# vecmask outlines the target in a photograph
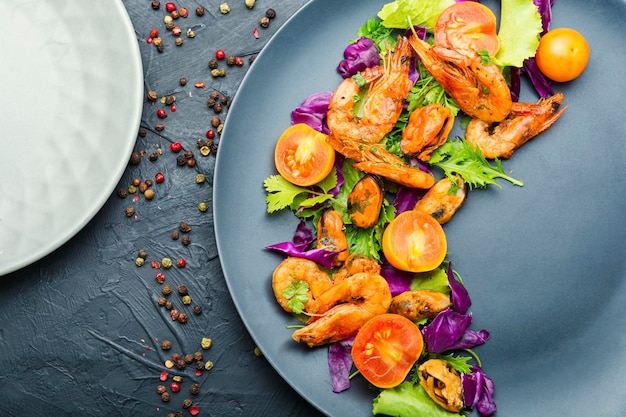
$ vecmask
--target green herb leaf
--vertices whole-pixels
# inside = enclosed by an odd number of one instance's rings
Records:
[[[310,193],[308,189],[294,185],[280,175],[272,175],[264,180],[264,186],[267,193],[266,200],[268,207],[267,209],[268,213],[273,213],[291,205],[295,198],[302,193]]]
[[[294,314],[299,314],[303,313],[304,309],[304,305],[308,302],[308,294],[309,288],[308,284],[304,281],[293,281],[283,292],[283,296],[288,300],[288,306]]]
[[[383,26],[391,28],[405,29],[409,27],[409,20],[414,25],[421,25],[426,27],[429,32],[433,32],[437,19],[443,10],[453,4],[455,0],[434,0],[426,1],[404,0],[395,0],[384,5],[377,15],[381,20]]]
[[[395,387],[382,390],[380,394],[374,399],[372,411],[374,415],[382,414],[383,415],[397,417],[415,416],[434,417],[447,417],[456,416],[461,417],[461,414],[451,412],[446,410],[435,403],[424,389],[420,385],[406,381]]]
[[[456,370],[461,373],[470,374],[472,365],[468,363],[472,358],[468,356],[456,356],[453,354],[444,355],[440,354],[429,354],[431,359],[441,359],[446,361]]]
[[[379,51],[383,51],[388,47],[393,49],[398,39],[392,35],[393,29],[385,27],[381,23],[381,21],[375,18],[371,18],[366,21],[366,23],[357,30],[357,34],[359,37],[364,36],[374,41]],[[353,43],[357,41],[354,39]]]
[[[407,98],[408,106],[407,110],[410,112],[419,107],[434,103],[438,103],[451,110],[452,115],[456,117],[460,109],[458,105],[445,91],[439,82],[420,64],[418,68],[420,76],[414,85],[411,89]]]
[[[430,159],[429,163],[442,169],[447,177],[453,180],[455,173],[461,176],[468,184],[472,188],[484,188],[491,183],[501,188],[503,187],[494,180],[501,178],[506,180],[517,186],[522,186],[523,182],[512,177],[506,174],[499,159],[495,159],[495,166],[489,163],[483,155],[479,147],[474,147],[468,142],[460,138],[457,140],[449,140],[433,152]]]

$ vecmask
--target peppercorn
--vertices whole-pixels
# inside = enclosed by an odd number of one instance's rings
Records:
[[[213,362],[209,360],[205,364],[205,370],[209,371],[210,370],[214,367],[214,366]]]
[[[270,21],[268,17],[266,16],[264,16],[259,19],[259,24],[262,28],[266,28],[269,27]]]
[[[202,349],[206,350],[212,347],[212,339],[210,338],[202,338],[201,343],[201,345]]]
[[[216,153],[218,149],[218,144],[213,142],[213,143],[210,144],[210,148],[211,152]]]
[[[200,387],[198,383],[194,383],[190,386],[189,390],[192,395],[196,395],[199,393]]]
[[[209,69],[217,69],[219,64],[217,60],[218,59],[213,58],[208,61],[208,65]]]
[[[245,0],[244,2],[246,6],[250,9],[252,9],[253,8],[255,4],[255,0]]]
[[[236,57],[235,60],[235,65],[241,67],[242,67],[244,63],[242,58],[240,57]]]
[[[191,168],[195,167],[196,163],[196,160],[193,158],[191,158],[187,160],[187,166],[189,167],[193,167]]]
[[[162,266],[167,269],[169,269],[172,265],[172,261],[170,258],[164,257],[161,261]]]
[[[170,311],[171,319],[175,321],[177,320],[180,313],[175,309],[173,309]]]
[[[251,64],[253,63],[256,58],[257,57],[253,55],[253,56],[248,57],[248,63]]]
[[[188,9],[186,7],[182,7],[178,10],[180,17],[185,18],[189,17],[188,16]]]
[[[183,258],[178,258],[176,262],[176,266],[180,268],[184,268],[186,265],[186,260]]]
[[[179,225],[179,230],[184,233],[187,233],[191,231],[191,227],[188,223],[184,222],[180,222]]]
[[[184,360],[181,359],[176,362],[176,365],[179,370],[181,370],[185,369],[186,365],[187,365]]]
[[[135,209],[133,207],[129,207],[125,209],[125,215],[128,217],[132,217],[135,213]]]
[[[161,400],[164,402],[169,402],[170,400],[170,394],[167,392],[163,392],[161,395]]]
[[[187,314],[183,313],[179,313],[177,320],[181,323],[186,323],[188,320],[188,318]]]
[[[267,9],[265,14],[268,19],[272,19],[276,17],[276,13],[274,9],[270,8],[268,9]]]
[[[159,297],[157,301],[157,304],[162,307],[166,305],[167,301],[168,300],[164,297]]]
[[[138,188],[139,192],[143,194],[148,188],[144,181],[140,182]]]
[[[155,274],[155,280],[160,284],[162,284],[165,280],[165,275],[163,274],[164,273],[160,271]]]
[[[162,294],[166,296],[172,293],[172,288],[171,286],[166,284],[166,285],[163,286],[161,292],[162,290]]]
[[[157,52],[162,53],[164,50],[164,45],[162,43],[158,43],[160,44],[155,45],[157,50]]]
[[[160,1],[158,0],[153,0],[151,4],[152,9],[157,10],[160,8]]]
[[[222,104],[218,102],[213,107],[214,112],[219,114],[220,113],[221,113],[223,109],[223,105]],[[219,126],[219,122],[216,126],[213,127],[215,127]]]
[[[258,347],[259,346],[255,347],[254,352],[255,356],[260,357],[263,355],[262,352]]]
[[[149,160],[152,162],[156,162],[154,161],[158,160],[158,153],[156,152],[151,152],[149,155]]]
[[[144,196],[146,200],[151,200],[154,198],[155,194],[155,193],[152,189],[148,189],[144,192]]]
[[[137,257],[135,261],[136,266],[140,267],[144,265],[145,261],[143,258],[139,257]]]
[[[198,204],[198,210],[201,212],[206,212],[208,210],[208,206],[206,202],[202,202]]]
[[[182,297],[182,303],[185,305],[190,305],[192,301],[191,297],[188,295],[186,295]]]
[[[179,83],[181,86],[185,86],[187,82],[187,79],[185,78],[181,78],[179,79]]]
[[[180,15],[179,11],[175,10],[172,10],[170,14],[174,20],[178,19],[180,16]]]
[[[204,82],[197,82],[193,85],[197,88],[201,89],[206,87],[206,83]]]
[[[204,146],[200,148],[200,152],[202,156],[206,156],[210,154],[211,151],[209,146]]]
[[[166,386],[162,385],[158,385],[157,388],[157,394],[161,395],[162,394],[166,392],[167,390]]]
[[[142,127],[141,127],[138,132],[138,135],[141,137],[146,137],[147,133],[147,132],[146,128]]]
[[[132,194],[136,193],[137,191],[137,187],[133,186],[135,185],[130,184],[128,187],[128,192]]]
[[[158,97],[157,92],[153,90],[149,90],[147,93],[147,98],[148,100],[153,102],[156,101],[157,97]]]
[[[212,127],[216,128],[221,122],[221,120],[219,116],[213,116],[210,121]]]
[[[176,375],[172,377],[173,381],[178,382],[179,382],[179,383],[183,381],[183,377],[180,375]]]
[[[190,408],[192,404],[192,400],[188,399],[184,399],[186,400],[183,400],[182,407],[185,409]]]
[[[192,308],[193,313],[196,315],[198,315],[202,313],[202,308],[201,306],[196,304]]]
[[[188,293],[188,288],[183,284],[181,284],[177,286],[177,290],[180,295],[187,295]]]
[[[202,6],[197,6],[195,12],[197,16],[203,16],[205,12],[204,7]]]
[[[232,55],[228,55],[226,59],[226,64],[229,66],[233,66],[235,63],[235,57]]]
[[[169,21],[165,23],[165,28],[169,31],[173,30],[173,29],[175,26],[175,24],[171,18],[169,15],[170,19]]]
[[[145,249],[142,249],[138,250],[138,257],[143,258],[145,260],[147,257],[147,251]]]
[[[187,159],[185,158],[183,154],[179,154],[176,158],[176,162],[178,166],[182,166],[186,164]]]
[[[122,188],[120,188],[119,190],[118,188],[117,195],[121,198],[126,198],[128,194],[127,190]]]
[[[198,360],[195,365],[196,369],[201,371],[202,370],[204,369],[205,365],[205,364],[202,360]]]
[[[184,246],[188,246],[191,242],[191,240],[190,236],[185,234],[182,238],[181,240],[181,244]]]
[[[161,172],[157,172],[155,175],[155,182],[158,183],[163,183],[165,179],[164,174]]]
[[[132,152],[130,157],[129,162],[132,165],[137,165],[139,164],[141,159],[141,155],[137,152]]]
[[[189,38],[194,38],[195,36],[195,32],[190,28],[188,28],[186,32],[186,36]]]
[[[171,341],[170,341],[166,339],[161,342],[161,346],[162,350],[163,350],[167,351],[171,349],[172,345]]]
[[[170,235],[171,239],[174,240],[178,240],[179,238],[179,234],[178,230],[173,230]]]
[[[220,4],[219,9],[222,14],[226,14],[230,12],[230,8],[227,2],[224,2]]]
[[[168,300],[165,305],[165,308],[168,310],[172,310],[173,306],[173,302]]]

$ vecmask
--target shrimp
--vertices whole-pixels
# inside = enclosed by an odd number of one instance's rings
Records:
[[[316,298],[333,285],[333,282],[327,274],[323,272],[315,262],[307,259],[295,257],[288,257],[279,264],[273,273],[272,280],[272,288],[277,301],[286,312],[293,313],[293,311],[289,305],[289,300],[284,295],[285,290],[293,283],[300,281],[305,281],[308,285],[309,289],[307,293],[308,300],[304,306],[305,313],[316,313],[318,308],[318,303]]]
[[[493,63],[484,63],[478,54],[455,50],[436,45],[432,46],[413,36],[409,38],[409,42],[430,74],[440,83],[443,88],[457,103],[462,110],[471,117],[479,119],[489,123],[501,121],[508,115],[512,107],[512,101],[509,87],[499,67]]]
[[[426,212],[436,219],[440,224],[444,224],[450,220],[453,215],[457,212],[464,203],[467,196],[467,185],[460,175],[455,175],[455,181],[445,177],[440,180],[431,188],[426,193],[415,205],[414,209]]]
[[[451,306],[451,300],[446,294],[428,290],[419,290],[415,291],[406,291],[393,297],[390,307],[390,312],[401,315],[413,321],[423,318],[434,318],[440,312]]]
[[[389,51],[382,67],[364,71],[362,75],[369,88],[362,100],[359,117],[355,115],[354,110],[361,88],[353,78],[348,78],[341,82],[331,97],[327,115],[327,121],[330,134],[340,140],[348,139],[369,142],[379,142],[385,135],[391,131],[398,119],[403,109],[403,102],[413,85],[413,81],[409,78],[412,50],[405,37],[399,37],[393,54]]]
[[[318,223],[317,230],[317,249],[325,249],[330,251],[339,252],[334,261],[333,266],[340,266],[349,257],[349,251],[347,239],[344,232],[344,225],[341,213],[333,209],[327,209],[322,214]]]
[[[318,316],[312,317],[309,324],[303,328],[296,330],[293,334],[293,339],[298,342],[303,342],[312,347],[341,340],[355,334],[370,318],[388,311],[392,298],[388,283],[381,275],[364,272],[360,272],[337,283],[325,291],[318,297],[319,305]]]
[[[333,282],[337,283],[356,273],[365,272],[372,274],[380,274],[381,268],[380,264],[373,259],[365,255],[355,253],[350,255],[346,260],[341,268],[340,268],[332,275]]]
[[[447,140],[448,136],[454,125],[454,117],[450,109],[438,103],[433,103],[416,109],[410,114],[408,122],[402,133],[402,138],[400,144],[401,151],[407,156],[417,155],[418,159],[427,162],[430,158],[430,154]]]
[[[432,174],[422,171],[418,167],[413,167],[403,164],[399,166],[393,164],[381,162],[363,161],[353,165],[353,167],[364,172],[384,177],[399,184],[414,188],[428,189],[434,185],[435,180]]]
[[[567,106],[558,111],[564,98],[563,94],[559,92],[548,98],[541,98],[536,104],[528,103],[514,103],[511,112],[505,120],[496,125],[476,119],[470,121],[466,130],[466,140],[474,145],[479,147],[486,158],[509,158],[517,148],[547,129],[563,114]]]

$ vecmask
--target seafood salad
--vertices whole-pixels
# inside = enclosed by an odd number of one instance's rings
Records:
[[[432,0],[398,0],[385,4],[376,17],[365,22],[347,46],[337,68],[343,79],[333,89],[306,97],[292,113],[292,122],[276,141],[274,158],[277,172],[264,179],[268,214],[289,209],[300,220],[292,238],[266,247],[286,255],[273,271],[270,283],[278,305],[295,319],[289,335],[305,349],[328,349],[329,377],[336,394],[350,388],[350,378],[365,378],[377,391],[371,412],[392,416],[421,415],[461,415],[475,409],[482,417],[496,413],[495,384],[484,372],[482,363],[473,348],[490,340],[487,329],[472,329],[471,298],[449,255],[445,227],[454,217],[474,189],[500,185],[497,178],[522,187],[523,182],[508,175],[501,164],[520,147],[555,124],[567,108],[563,94],[552,91],[551,82],[534,64],[540,38],[549,31],[551,1],[547,0],[503,1],[499,31],[495,13],[477,1]],[[521,76],[529,77],[538,96],[536,102],[519,102]],[[463,137],[450,137],[456,122],[466,131]]]

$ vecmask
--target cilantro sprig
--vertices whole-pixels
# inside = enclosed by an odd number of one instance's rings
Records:
[[[272,213],[283,209],[289,207],[294,210],[301,206],[305,207],[314,206],[325,202],[332,199],[333,195],[329,193],[337,184],[337,174],[334,168],[326,178],[316,185],[315,189],[311,187],[301,187],[293,184],[280,175],[271,175],[264,180],[264,187],[267,193],[266,197],[267,209],[267,213]]]
[[[430,159],[430,164],[438,167],[444,171],[445,175],[454,181],[454,173],[460,175],[468,184],[472,188],[484,188],[491,184],[493,184],[502,189],[500,184],[496,182],[496,178],[501,178],[518,186],[523,186],[523,182],[505,173],[501,161],[495,158],[495,165],[490,164],[483,155],[479,147],[475,147],[461,137],[454,140],[449,140],[432,153]]]
[[[284,290],[282,295],[288,300],[288,307],[292,310],[294,314],[300,314],[304,312],[304,306],[308,301],[308,297],[309,285],[304,281],[294,281]]]

